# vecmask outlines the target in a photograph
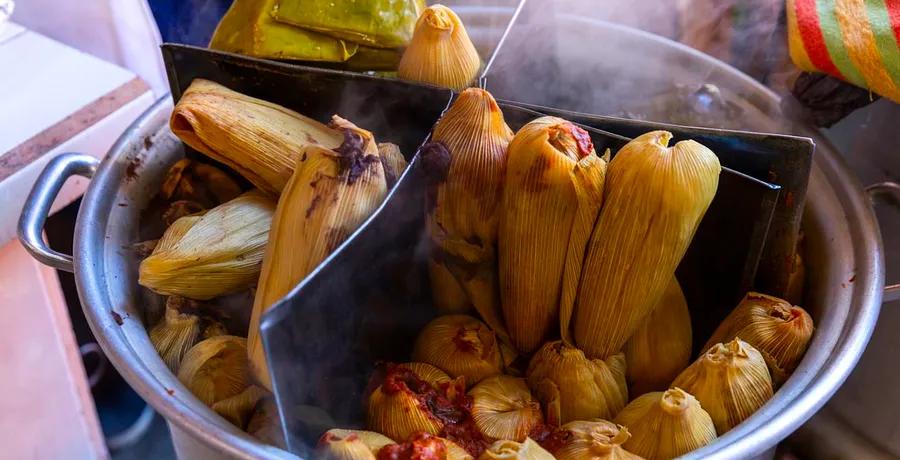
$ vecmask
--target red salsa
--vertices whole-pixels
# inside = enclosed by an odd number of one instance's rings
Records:
[[[446,447],[442,441],[436,437],[424,432],[419,432],[412,435],[405,443],[388,445],[381,448],[378,453],[377,460],[444,460],[447,456],[447,451]]]

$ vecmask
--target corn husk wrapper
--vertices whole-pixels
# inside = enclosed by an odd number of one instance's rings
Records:
[[[187,312],[183,312],[176,308],[170,296],[166,303],[164,317],[149,331],[149,339],[171,372],[176,373],[183,357],[199,340],[201,332],[201,322],[198,315]]]
[[[625,145],[609,164],[604,193],[604,204],[588,245],[573,316],[575,343],[590,357],[605,357],[620,350],[627,340],[656,305],[670,281],[717,189],[721,167],[717,157],[709,149],[694,141],[682,141],[669,148],[671,132],[655,131],[640,136]]]
[[[443,5],[435,4],[425,9],[416,22],[414,35],[409,45],[404,52],[398,67],[398,76],[402,79],[426,83],[461,91],[471,84],[477,76],[481,66],[481,60],[460,18],[449,8]]]
[[[386,182],[376,143],[371,133],[357,127],[348,121],[335,116],[332,124],[343,131],[347,139],[338,149],[332,150],[317,146],[309,146],[303,150],[302,159],[278,202],[257,288],[249,329],[248,342],[253,375],[262,386],[271,390],[271,383],[259,332],[259,323],[263,313],[292,289],[310,273],[371,215],[382,202],[386,194]]]
[[[626,365],[626,377],[629,384],[630,394],[634,397],[652,391],[662,391],[668,388],[672,382],[689,364],[692,351],[692,330],[690,314],[686,300],[679,284],[673,277],[663,295],[654,309],[624,346]]]
[[[554,460],[554,456],[548,452],[536,442],[529,437],[522,442],[518,442],[509,440],[500,440],[495,442],[479,456],[479,460]]]
[[[416,20],[425,8],[424,0],[276,0],[271,14],[276,21],[294,25],[334,37],[370,46],[384,48],[393,48],[406,46],[410,40]]]
[[[358,47],[356,43],[342,40],[310,30],[275,21],[271,14],[277,0],[235,0],[220,21],[213,34],[209,47],[213,49],[262,58],[310,61],[343,62],[347,60],[357,52]]]
[[[470,316],[462,315],[449,315],[439,317],[433,320],[422,329],[415,343],[412,354],[413,360],[434,365],[452,377],[464,376],[467,384],[471,386],[490,376],[501,374],[504,364],[502,354],[495,334],[482,322]]]
[[[391,439],[378,433],[370,431],[354,430],[332,429],[323,434],[319,441],[314,458],[324,460],[352,460],[375,459],[379,451],[385,446],[396,443]]]
[[[187,216],[180,219],[167,229],[150,256],[141,261],[139,269],[139,283],[158,293],[203,300],[251,288],[257,281],[275,207],[273,200],[258,191],[250,191],[199,216]]]
[[[628,400],[628,392],[625,379],[625,358],[620,352],[605,360],[587,358],[582,351],[567,345],[560,341],[546,343],[532,358],[526,374],[528,384],[543,405],[548,423],[556,426],[577,420],[588,420],[596,418],[610,419],[624,407]]]
[[[307,146],[316,145],[329,149],[337,148],[343,140],[341,132],[284,107],[245,95],[208,80],[195,79],[184,93],[174,109],[170,121],[170,126],[174,134],[192,148],[230,167],[266,193],[277,196],[288,182],[302,152]]]
[[[439,170],[429,186],[428,221],[427,225],[433,246],[432,263],[440,267],[431,269],[435,306],[442,312],[459,312],[464,310],[459,293],[464,291],[466,304],[472,305],[486,323],[505,340],[506,334],[500,312],[496,268],[496,251],[498,212],[505,172],[507,146],[513,134],[504,121],[499,107],[488,91],[473,88],[463,91],[436,125],[432,137],[433,143],[423,149],[423,167],[427,170]],[[441,296],[449,292],[454,295]]]
[[[257,406],[246,427],[246,432],[263,442],[280,448],[284,450],[287,449],[276,404],[273,398],[264,398]]]
[[[383,384],[375,389],[369,397],[367,415],[367,429],[381,433],[393,439],[406,439],[418,432],[424,432],[434,435],[438,435],[443,427],[443,422],[433,416],[430,409],[413,392],[409,387],[404,384],[401,390],[396,392],[385,391]],[[458,385],[464,391],[464,381],[454,382],[447,374],[433,366],[423,363],[407,363],[399,366],[410,370],[419,379],[436,388],[443,384],[447,384],[454,388]]]
[[[235,198],[242,193],[240,185],[223,171],[217,167],[186,158],[183,158],[169,169],[159,191],[160,197],[165,200],[187,200],[198,204],[204,209],[212,208]]]
[[[208,406],[212,407],[215,403],[237,395],[244,391],[251,384],[246,349],[246,339],[234,336],[217,336],[199,342],[186,353],[179,367],[178,378],[194,395]]]
[[[625,450],[622,446],[630,437],[628,430],[624,426],[618,425],[602,419],[596,419],[591,421],[573,421],[561,426],[559,430],[566,433],[562,446],[551,453],[558,460],[638,460],[642,458]]]
[[[392,187],[396,184],[408,165],[408,163],[397,145],[392,143],[378,143],[378,150],[384,171],[388,188]]]
[[[394,444],[395,441],[377,432],[361,430],[341,429],[330,429],[321,438],[319,444],[327,438],[334,440],[339,440],[354,437],[365,445],[369,449],[371,453],[377,455],[381,448],[387,445]]]
[[[722,435],[751,415],[773,396],[773,386],[765,361],[759,352],[746,342],[736,339],[728,343],[715,345],[701,356],[675,379],[673,385],[683,389],[694,395],[713,420],[719,435]]]
[[[513,344],[523,353],[533,353],[560,325],[561,296],[566,284],[565,311],[570,313],[586,244],[601,206],[606,162],[595,154],[588,132],[565,120],[550,116],[539,118],[527,124],[518,131],[508,147],[508,162],[499,221],[498,258],[501,303],[507,328]]]
[[[750,292],[719,326],[704,346],[704,350],[708,350],[717,343],[725,343],[737,337],[749,344],[760,353],[768,365],[773,381],[777,385],[781,385],[795,369],[806,352],[814,330],[813,320],[805,310],[798,306],[794,306],[782,299],[754,292]]]
[[[228,420],[234,425],[242,429],[246,427],[250,419],[253,415],[259,403],[265,398],[273,396],[268,392],[257,385],[250,385],[237,395],[215,402],[211,407],[215,412]]]
[[[614,422],[627,428],[631,436],[623,445],[626,450],[649,460],[665,460],[677,457],[704,446],[716,439],[716,430],[711,418],[692,395],[677,387],[663,392],[655,392],[647,393],[631,401],[625,409],[615,418]]]
[[[511,440],[520,442],[524,441],[534,427],[543,422],[543,417],[538,400],[533,397],[524,379],[503,375],[497,375],[484,380],[470,390],[469,395],[473,398],[472,407],[472,418],[476,426],[485,438],[490,441],[499,440]]]

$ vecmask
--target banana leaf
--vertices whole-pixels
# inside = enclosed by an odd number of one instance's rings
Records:
[[[368,46],[383,48],[394,48],[406,46],[411,39],[416,21],[419,15],[425,8],[425,0],[275,0],[272,15],[276,21],[312,30],[340,39],[347,40]]]
[[[356,53],[359,45],[315,32],[275,21],[270,14],[277,0],[235,0],[216,28],[210,43],[210,48],[261,58],[311,61],[344,62]]]

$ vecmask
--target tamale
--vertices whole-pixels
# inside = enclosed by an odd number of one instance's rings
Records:
[[[435,296],[435,305],[442,311],[463,311],[466,305],[455,304],[447,305],[448,299],[472,305],[488,326],[505,340],[506,334],[500,315],[496,268],[496,247],[498,220],[497,209],[500,203],[505,170],[507,145],[512,137],[512,132],[504,121],[502,112],[489,92],[479,89],[471,88],[462,92],[435,127],[431,143],[422,149],[422,165],[429,177],[428,219],[427,226],[433,246],[432,259],[434,265],[430,268],[434,293],[455,293],[451,298]],[[458,295],[465,292],[465,299]]]
[[[359,46],[358,50],[350,59],[345,62],[344,67],[349,70],[360,71],[393,71],[397,69],[402,55],[401,51],[397,49],[388,49],[376,48],[365,46]]]
[[[275,0],[272,10],[272,15],[276,21],[301,27],[334,37],[369,46],[383,48],[393,48],[406,46],[410,40],[416,20],[425,7],[425,0]]]
[[[275,21],[270,14],[277,0],[235,0],[217,26],[210,43],[209,48],[261,58],[311,61],[344,62],[356,53],[358,45],[306,29]]]
[[[271,390],[270,378],[259,331],[260,320],[263,313],[301,281],[343,242],[382,203],[387,191],[384,171],[373,134],[357,127],[348,121],[335,116],[331,125],[343,132],[345,140],[341,146],[333,150],[317,145],[310,145],[303,149],[300,161],[278,202],[257,288],[249,330],[248,345],[254,376],[261,385]]]
[[[342,138],[339,132],[289,109],[233,91],[217,83],[201,79],[195,79],[174,108],[169,124],[174,134],[191,147],[212,158],[229,166],[262,190],[273,195],[279,194],[291,176],[301,151],[308,145],[319,145],[329,150],[340,146]]]
[[[182,296],[193,299],[204,300],[254,287],[258,277],[276,203],[258,190],[252,190],[199,216],[186,216],[179,219],[169,227],[157,244],[151,255],[141,262],[139,268],[139,284],[161,294]]]
[[[567,316],[571,310],[585,248],[601,205],[606,162],[596,155],[589,134],[570,122],[556,117],[541,117],[523,126],[509,144],[506,177],[499,214],[498,259],[501,302],[505,321],[512,343],[523,353],[532,353],[550,337],[559,326],[560,306],[564,277],[567,284],[565,299]]]
[[[427,83],[460,91],[467,87],[475,80],[481,67],[481,59],[460,18],[448,7],[437,4],[428,7],[418,19],[412,41],[405,50],[397,68],[397,74],[401,79]]]
[[[604,203],[590,240],[584,261],[573,317],[575,342],[589,357],[605,357],[618,351],[655,306],[670,281],[717,189],[721,167],[715,153],[695,141],[682,141],[668,147],[672,134],[665,131],[654,131],[638,137],[624,146],[610,163],[604,191]]]

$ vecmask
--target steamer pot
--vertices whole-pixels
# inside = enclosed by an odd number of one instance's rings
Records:
[[[138,306],[127,304],[136,288],[136,265],[123,247],[135,241],[139,211],[158,188],[168,166],[184,155],[182,145],[169,131],[167,122],[172,106],[168,96],[155,104],[124,133],[102,162],[77,154],[64,154],[50,162],[38,180],[26,204],[19,226],[20,238],[36,259],[56,268],[74,272],[83,308],[93,331],[108,357],[127,381],[168,421],[179,457],[196,459],[219,458],[293,458],[291,454],[260,443],[218,416],[187,391],[161,361],[147,336]],[[854,367],[869,340],[879,312],[884,286],[883,250],[877,223],[867,197],[838,153],[817,132],[802,127],[797,133],[814,137],[817,144],[804,219],[810,279],[808,303],[817,322],[817,331],[809,352],[793,376],[771,401],[744,423],[709,446],[687,455],[691,458],[752,458],[770,456],[773,448],[824,405]],[[607,34],[636,52],[645,49],[667,54],[667,63],[677,62],[686,73],[698,67],[713,69],[718,85],[760,109],[761,122],[778,123],[764,114],[779,104],[776,96],[755,81],[722,63],[676,43],[640,31],[581,18],[597,35]],[[50,206],[62,183],[73,174],[92,178],[78,215],[73,256],[60,254],[47,247],[40,234]],[[134,177],[128,172],[139,162],[142,173]],[[477,7],[467,13],[479,13]]]

